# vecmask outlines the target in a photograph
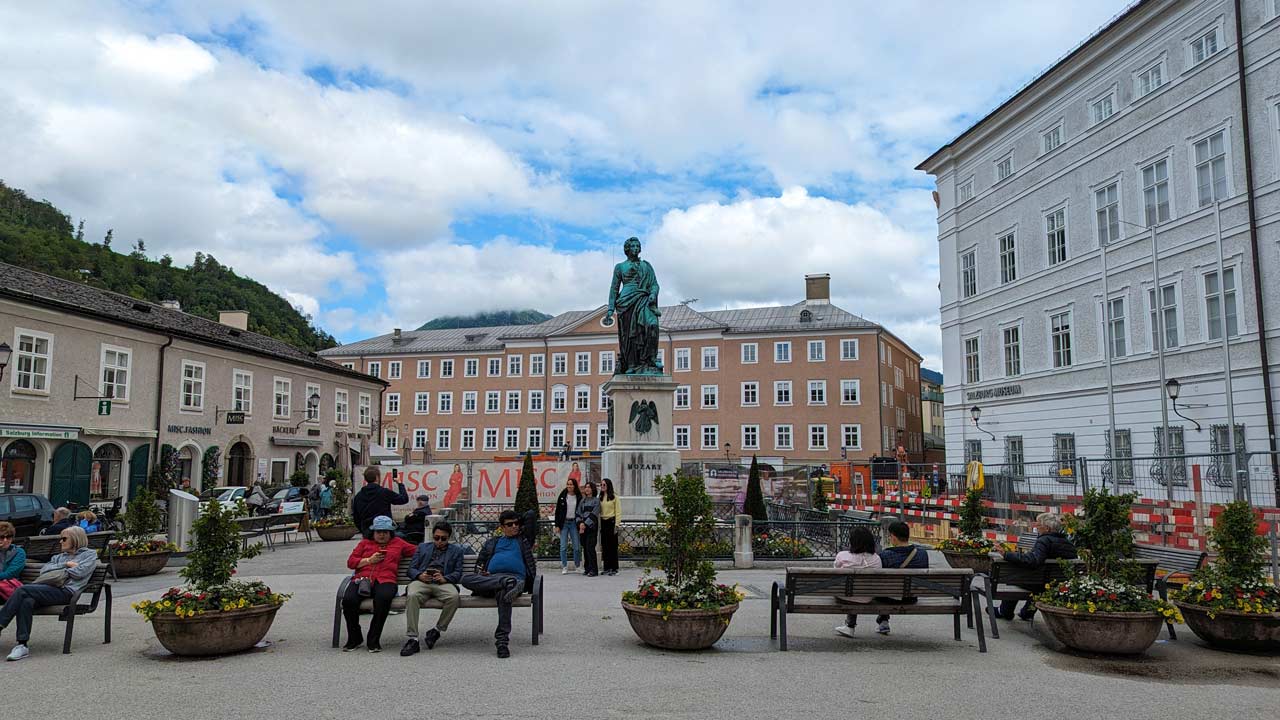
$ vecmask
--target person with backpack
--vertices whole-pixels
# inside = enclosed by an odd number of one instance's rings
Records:
[[[325,479],[321,486],[320,502],[322,517],[327,517],[332,513],[333,501],[333,490],[329,483],[329,479]]]

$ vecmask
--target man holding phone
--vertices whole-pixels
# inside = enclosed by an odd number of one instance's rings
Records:
[[[509,639],[511,627],[511,603],[523,592],[532,590],[537,568],[530,544],[521,536],[521,517],[513,510],[503,510],[499,517],[500,536],[491,538],[484,543],[476,559],[475,572],[464,575],[462,585],[478,596],[496,598],[498,607],[498,625],[494,635],[499,658],[510,658]]]
[[[352,514],[364,538],[372,538],[370,526],[374,518],[381,516],[391,517],[391,506],[407,504],[409,500],[404,483],[398,480],[398,469],[392,468],[392,478],[398,485],[398,493],[380,485],[380,467],[371,465],[365,468],[363,475],[365,484],[355,495],[352,500]]]
[[[418,623],[421,606],[432,598],[439,600],[443,606],[435,627],[427,631],[422,640],[428,650],[432,649],[450,623],[460,603],[460,594],[457,585],[463,574],[464,549],[461,545],[449,543],[453,529],[447,521],[441,521],[434,527],[431,540],[420,545],[412,558],[409,573],[412,579],[407,590],[406,619],[407,639],[399,653],[404,657],[418,653],[421,649],[418,632]]]

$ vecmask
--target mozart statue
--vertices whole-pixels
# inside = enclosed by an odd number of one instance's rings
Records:
[[[624,249],[627,259],[617,264],[614,269],[607,311],[604,318],[606,324],[613,321],[615,313],[619,345],[619,353],[615,367],[615,374],[632,375],[663,375],[663,367],[658,359],[659,321],[658,295],[659,287],[653,268],[648,262],[640,259],[641,243],[635,236],[625,240]]]

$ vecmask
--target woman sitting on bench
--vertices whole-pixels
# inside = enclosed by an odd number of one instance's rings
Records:
[[[28,644],[35,608],[66,604],[87,585],[98,563],[97,553],[88,547],[88,538],[83,528],[72,526],[63,529],[60,533],[61,552],[53,556],[41,569],[39,577],[32,584],[25,584],[15,590],[0,610],[0,633],[17,617],[17,643],[7,657],[9,661],[21,660],[29,655]]]

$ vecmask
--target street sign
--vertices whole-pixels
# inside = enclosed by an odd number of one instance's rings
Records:
[[[245,416],[245,412],[239,411],[241,412],[226,412],[226,424],[231,425],[240,425],[244,424]]]
[[[97,415],[102,416],[109,416],[111,413],[111,407],[112,403],[111,400],[103,399],[98,401]]]

